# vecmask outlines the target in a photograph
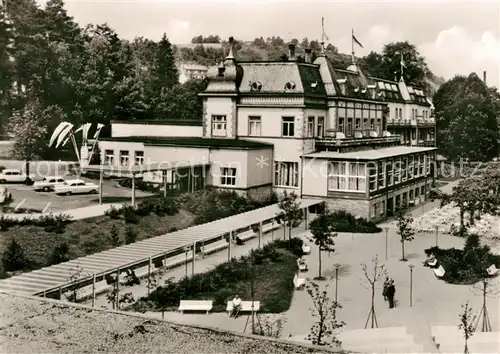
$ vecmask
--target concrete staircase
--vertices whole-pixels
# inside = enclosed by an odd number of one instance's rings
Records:
[[[464,353],[464,344],[463,332],[458,329],[458,326],[432,326],[431,331],[432,337],[440,353]],[[468,348],[470,353],[500,353],[500,332],[476,332],[468,341]]]
[[[365,353],[424,353],[424,346],[416,343],[412,334],[409,334],[406,327],[402,326],[400,327],[387,327],[372,329],[359,329],[347,331],[343,331],[337,338],[343,343],[341,345],[344,350],[349,351]]]

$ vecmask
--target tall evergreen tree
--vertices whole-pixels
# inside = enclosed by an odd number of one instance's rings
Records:
[[[178,72],[175,63],[173,49],[171,44],[164,33],[162,38],[157,47],[156,57],[154,71],[154,79],[155,77],[154,88],[155,94],[160,94],[162,90],[171,88],[178,83]]]

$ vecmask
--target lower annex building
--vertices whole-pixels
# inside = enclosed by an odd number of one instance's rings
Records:
[[[308,50],[305,63],[295,61],[294,48],[291,44],[289,59],[284,62],[239,62],[235,59],[231,45],[225,62],[208,70],[208,87],[201,95],[203,102],[203,115],[201,121],[150,121],[112,122],[111,138],[101,138],[99,142],[102,163],[124,169],[136,164],[144,166],[144,180],[161,183],[165,181],[170,188],[182,191],[192,191],[209,186],[236,191],[254,198],[262,198],[272,193],[294,192],[301,197],[325,200],[333,209],[345,209],[359,216],[371,219],[382,219],[392,214],[397,206],[420,203],[426,198],[431,187],[436,150],[428,139],[429,135],[421,136],[427,146],[405,146],[405,138],[389,133],[387,126],[392,104],[397,103],[395,111],[410,111],[422,120],[420,125],[433,130],[430,106],[422,91],[412,87],[413,95],[401,94],[407,87],[403,80],[386,85],[382,81],[365,75],[354,63],[346,69],[335,69],[323,50],[312,64]],[[162,171],[147,172],[149,163],[160,163],[165,165]]]

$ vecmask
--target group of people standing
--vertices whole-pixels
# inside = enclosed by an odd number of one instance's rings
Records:
[[[389,302],[389,308],[394,308],[395,302],[394,303],[395,291],[394,279],[390,279],[387,276],[384,282],[383,290],[382,294],[384,298],[384,300]]]

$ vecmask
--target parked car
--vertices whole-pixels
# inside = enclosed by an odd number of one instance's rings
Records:
[[[0,172],[0,183],[23,183],[27,180],[28,176],[24,173],[17,169],[5,169]],[[30,173],[29,178],[32,180],[36,177]]]
[[[54,191],[56,185],[62,185],[65,183],[65,179],[61,177],[55,176],[51,176],[47,177],[44,177],[42,181],[35,181],[33,187],[35,191],[43,191],[47,192],[50,191]]]
[[[55,185],[55,193],[58,195],[87,194],[93,194],[99,192],[99,186],[93,183],[87,183],[82,180],[77,179],[75,180],[65,181],[64,184],[59,185]]]

